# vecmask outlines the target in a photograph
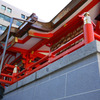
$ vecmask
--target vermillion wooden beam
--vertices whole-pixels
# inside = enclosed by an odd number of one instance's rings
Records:
[[[28,31],[29,35],[30,36],[42,38],[50,39],[53,35],[52,33],[45,33],[47,34],[43,33],[37,33],[32,30],[30,30]]]
[[[5,80],[1,79],[0,78],[0,83],[2,83],[10,85],[12,82],[10,81]]]
[[[38,52],[37,51],[34,55],[38,57],[43,58],[45,55]]]
[[[50,51],[42,50],[38,50],[35,52],[47,53],[51,52]]]
[[[18,39],[18,42],[17,43],[23,44],[28,41],[31,37],[32,36],[28,36],[22,40]]]
[[[9,51],[22,53],[28,53],[28,50],[19,48],[17,47],[12,47],[7,50]]]

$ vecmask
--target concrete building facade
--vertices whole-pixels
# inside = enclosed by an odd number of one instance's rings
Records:
[[[1,0],[0,1],[0,33],[2,34],[5,30],[8,25],[9,25],[10,19],[12,17],[23,19],[27,19],[28,16],[30,16],[30,14],[19,9]],[[23,23],[17,20],[14,20],[13,23],[14,28],[15,27],[18,27]]]
[[[100,42],[98,41],[94,41],[89,44],[79,49],[68,55],[67,55],[53,63],[40,70],[25,78],[6,88],[5,93],[3,100],[100,100]]]

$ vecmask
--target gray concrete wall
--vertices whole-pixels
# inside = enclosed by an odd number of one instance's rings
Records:
[[[5,94],[3,100],[100,100],[100,42],[96,41],[93,42],[85,46],[66,56],[51,64],[31,75],[18,82],[7,88],[6,89]]]

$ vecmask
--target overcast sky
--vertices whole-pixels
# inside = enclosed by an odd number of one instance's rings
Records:
[[[36,13],[37,16],[41,19],[48,22],[49,21],[58,13],[72,0],[2,0],[18,8],[31,14],[32,13]]]

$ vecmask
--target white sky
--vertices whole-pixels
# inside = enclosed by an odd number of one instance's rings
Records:
[[[71,0],[2,0],[22,10],[31,14],[34,13],[41,19],[47,22],[49,21],[63,9],[70,1],[73,1]]]

